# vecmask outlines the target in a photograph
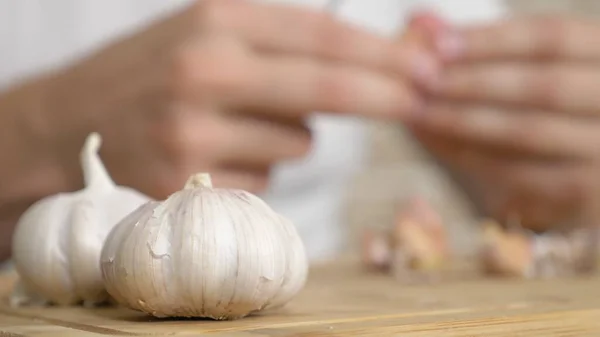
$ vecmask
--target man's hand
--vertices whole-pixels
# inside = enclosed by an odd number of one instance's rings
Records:
[[[538,229],[554,226],[576,219],[583,212],[582,205],[589,205],[590,196],[597,193],[598,168],[597,163],[600,159],[600,22],[569,18],[553,17],[549,18],[517,18],[483,27],[469,27],[439,34],[437,44],[444,60],[448,62],[440,83],[432,93],[433,99],[424,112],[412,121],[413,130],[423,143],[446,163],[469,177],[478,189],[477,198],[482,198],[488,211],[502,219],[511,214],[520,216],[525,226]],[[452,46],[447,51],[443,46]]]
[[[156,197],[163,197],[180,188],[190,173],[205,170],[215,173],[215,184],[222,186],[232,186],[255,191],[264,187],[271,166],[276,162],[305,155],[311,146],[311,134],[304,121],[314,111],[354,114],[367,117],[401,119],[420,108],[420,99],[412,88],[412,82],[425,82],[436,68],[434,59],[426,53],[368,33],[338,21],[326,14],[288,6],[229,0],[205,0],[139,33],[108,47],[57,77],[48,99],[51,106],[60,113],[45,117],[48,128],[54,130],[78,130],[78,141],[64,131],[59,136],[62,151],[73,158],[88,131],[98,130],[105,140],[101,153],[115,180]],[[70,166],[75,170],[78,164],[72,159]]]

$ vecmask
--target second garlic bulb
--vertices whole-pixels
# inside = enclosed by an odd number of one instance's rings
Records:
[[[101,135],[92,132],[86,140],[80,156],[85,185],[82,190],[49,196],[33,204],[19,219],[13,238],[12,258],[20,277],[20,282],[11,299],[13,304],[48,302],[63,305],[75,304],[83,301],[86,304],[94,304],[107,300],[100,269],[99,259],[104,240],[114,225],[133,210],[152,199],[133,189],[115,184],[106,170],[98,154],[101,143]]]
[[[199,174],[190,178],[184,189],[175,193],[163,202],[150,202],[136,210],[115,227],[109,236],[102,251],[101,264],[107,290],[118,302],[128,307],[159,317],[206,317],[216,319],[236,319],[264,309],[282,306],[294,297],[304,286],[308,273],[308,262],[303,244],[292,223],[272,210],[265,202],[248,192],[237,190],[212,188],[210,177],[206,174]]]

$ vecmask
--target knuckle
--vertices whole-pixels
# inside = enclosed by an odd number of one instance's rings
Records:
[[[194,7],[194,17],[201,27],[207,30],[217,30],[226,29],[232,19],[231,15],[231,11],[237,2],[236,1],[222,0],[203,0],[196,3]]]
[[[561,17],[551,15],[539,16],[535,22],[534,20],[534,34],[536,35],[538,43],[536,45],[538,55],[542,57],[553,58],[560,57],[566,53],[568,45],[568,40],[570,29],[570,22]]]
[[[189,156],[190,140],[187,134],[187,128],[183,127],[180,123],[172,123],[165,123],[162,128],[160,137],[158,139],[159,147],[162,151],[166,161],[175,166],[181,166],[186,164],[187,158]]]
[[[506,123],[504,114],[497,109],[484,105],[465,105],[452,109],[448,109],[442,110],[446,118],[446,124],[450,126],[455,132],[459,136],[463,134],[467,137],[489,137],[492,141],[497,140],[499,131],[501,136],[502,128]]]
[[[291,153],[296,157],[301,157],[307,155],[311,151],[312,147],[312,135],[310,129],[307,127],[300,130],[294,140],[293,145],[289,148],[291,148]]]
[[[185,96],[193,85],[197,71],[197,67],[194,56],[197,54],[188,49],[182,48],[174,53],[171,61],[170,72],[168,77],[171,83],[171,90],[175,97],[173,98],[182,98],[179,96]]]
[[[312,13],[306,17],[307,27],[310,29],[308,33],[311,37],[318,50],[324,51],[327,54],[339,54],[347,50],[347,39],[344,39],[345,35],[340,33],[339,26],[335,24],[335,17],[330,13],[323,12],[321,13]]]
[[[171,76],[174,94],[180,98],[188,97],[191,95],[196,96],[215,97],[215,95],[234,92],[240,90],[251,80],[250,73],[246,65],[246,61],[235,47],[231,48],[221,45],[217,42],[212,46],[206,46],[203,48],[183,48],[175,53],[173,58]]]
[[[543,141],[542,136],[544,133],[544,126],[536,114],[532,113],[524,113],[519,115],[518,119],[508,124],[508,135],[512,143],[515,148],[523,148],[534,149],[539,147],[541,142]]]
[[[356,79],[341,72],[331,71],[333,72],[324,72],[316,76],[315,91],[316,101],[322,103],[322,105],[333,111],[340,111],[345,109],[349,104],[348,100],[354,97],[360,97],[360,93],[356,92],[355,87]]]
[[[219,125],[206,115],[199,111],[191,111],[191,109],[180,114],[176,112],[172,113],[167,119],[161,123],[161,131],[157,140],[159,148],[165,159],[172,167],[187,168],[191,165],[210,163],[213,157],[213,153],[221,142],[222,134],[219,130]]]
[[[474,93],[478,95],[485,94],[489,89],[490,85],[494,84],[495,82],[488,78],[492,77],[484,74],[484,70],[477,66],[469,69],[464,66],[458,66],[448,69],[445,80],[445,89],[447,95],[460,97],[467,96],[471,93]]]
[[[528,86],[532,93],[531,101],[535,104],[542,104],[549,108],[561,103],[562,97],[562,88],[569,85],[570,79],[566,73],[560,69],[554,66],[541,66],[538,72],[531,75],[531,82]]]

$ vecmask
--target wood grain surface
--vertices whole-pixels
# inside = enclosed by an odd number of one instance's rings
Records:
[[[312,272],[308,285],[301,295],[285,309],[235,321],[185,320],[159,320],[126,309],[108,308],[85,309],[81,308],[28,308],[14,309],[3,303],[0,307],[0,337],[31,337],[158,336],[306,337],[311,336],[483,336],[487,337],[502,336],[600,336],[600,278],[542,281],[496,280],[484,279],[472,273],[455,271],[444,276],[445,280],[432,284],[402,284],[384,275],[375,275],[364,272],[353,263],[344,262],[343,264],[317,267]],[[0,277],[0,292],[7,295],[14,277],[7,275]]]

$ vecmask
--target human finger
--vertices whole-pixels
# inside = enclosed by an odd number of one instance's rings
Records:
[[[249,1],[233,1],[209,0],[198,3],[195,13],[205,30],[235,34],[248,43],[258,49],[280,53],[308,55],[312,57],[323,58],[371,68],[388,69],[409,77],[420,78],[423,73],[429,73],[435,62],[432,56],[417,49],[404,48],[391,40],[337,19],[331,14],[290,5],[260,3]]]
[[[580,206],[584,199],[586,185],[579,166],[573,163],[561,165],[549,165],[545,163],[524,161],[501,164],[494,173],[497,176],[489,179],[498,179],[498,184],[508,190],[505,195],[504,203],[496,205],[498,208],[491,210],[498,216],[508,217],[512,213],[519,214],[525,227],[536,230],[561,227],[568,220],[573,218],[580,210]]]
[[[400,118],[420,108],[420,98],[409,84],[385,73],[374,72],[364,68],[335,63],[326,63],[303,57],[267,57],[235,51],[229,55],[212,49],[200,48],[191,48],[180,55],[175,83],[178,99],[188,102],[203,102],[210,101],[214,104],[235,111],[250,109],[257,111],[296,113],[323,111],[338,113],[350,113],[377,118]]]
[[[196,110],[193,106],[188,106],[181,112],[164,123],[159,146],[164,154],[164,160],[188,171],[195,167],[202,165],[236,165],[250,168],[267,166],[276,162],[304,156],[311,148],[311,132],[306,125],[261,118],[253,118],[242,113],[232,114],[220,111],[209,112]]]
[[[535,16],[520,16],[485,25],[474,25],[456,29],[440,36],[438,42],[439,52],[447,58],[456,61],[488,61],[502,59],[566,59],[575,61],[588,60],[597,60],[600,56],[600,26],[597,21],[583,18],[567,17],[559,15],[539,15]],[[444,50],[444,46],[452,46],[450,50]]]
[[[185,104],[181,104],[172,108],[170,113],[161,118],[149,133],[150,139],[144,146],[152,151],[145,162],[137,163],[142,166],[147,165],[152,169],[144,170],[134,178],[144,189],[155,195],[165,196],[180,188],[187,178],[192,174],[205,171],[209,172],[218,171],[222,175],[215,180],[229,186],[242,186],[247,189],[261,189],[264,185],[268,169],[274,163],[304,155],[310,148],[311,140],[310,131],[303,123],[290,121],[271,121],[232,114],[228,114],[210,107],[204,107]],[[153,176],[148,176],[145,171],[154,172]]]
[[[360,68],[339,64],[324,64],[308,59],[288,57],[284,58],[261,59],[256,61],[254,80],[252,84],[240,89],[236,95],[227,96],[228,104],[266,111],[288,111],[292,110],[296,112],[321,111],[336,113],[350,113],[367,117],[399,119],[418,111],[421,106],[421,99],[411,85],[394,77]]]
[[[597,94],[600,87],[600,70],[588,64],[550,63],[521,63],[504,62],[500,63],[489,63],[473,65],[459,65],[449,67],[439,80],[435,95],[441,97],[457,100],[464,100],[526,106],[536,108],[558,111],[562,113],[577,115],[595,115],[600,105],[600,95]]]
[[[241,113],[224,117],[220,127],[222,134],[220,149],[214,158],[222,164],[242,168],[252,169],[258,167],[264,167],[284,161],[304,157],[312,147],[312,136],[310,128],[300,121],[296,123],[289,120],[283,121],[245,115]]]
[[[540,111],[528,110],[519,110],[481,105],[471,105],[446,102],[436,102],[427,106],[423,113],[416,116],[414,122],[419,128],[426,129],[431,133],[457,139],[473,144],[478,144],[541,158],[586,159],[594,157],[600,150],[597,145],[600,141],[600,120],[596,122],[590,119],[578,118]]]

